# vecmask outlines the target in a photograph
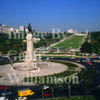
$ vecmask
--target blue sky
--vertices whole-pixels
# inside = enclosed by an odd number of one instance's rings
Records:
[[[0,22],[1,24],[5,24],[11,26],[18,27],[19,25],[23,25],[27,26],[28,23],[31,23],[33,28],[34,28],[38,31],[51,31],[52,28],[58,28],[62,31],[66,31],[66,30],[71,28],[80,31],[84,31],[88,29],[89,31],[93,31],[100,30],[100,0],[0,0]]]

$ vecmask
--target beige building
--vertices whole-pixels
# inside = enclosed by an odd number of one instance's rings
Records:
[[[7,26],[3,25],[2,27],[1,25],[1,32],[4,33],[9,33],[10,32],[10,28]]]
[[[20,26],[19,29],[21,32],[25,32],[25,26]]]
[[[19,29],[15,29],[15,32],[18,33],[21,31]]]
[[[40,42],[40,38],[33,38],[33,39],[36,44],[39,40]]]

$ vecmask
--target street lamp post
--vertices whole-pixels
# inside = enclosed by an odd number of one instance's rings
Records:
[[[71,85],[68,84],[68,99],[71,100]]]

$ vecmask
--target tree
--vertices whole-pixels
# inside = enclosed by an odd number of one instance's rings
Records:
[[[80,52],[87,53],[92,53],[92,45],[90,43],[86,42],[85,42],[80,49],[82,51]]]
[[[93,53],[100,54],[100,32],[93,32],[89,33],[89,36],[87,37],[86,42],[82,45],[81,50],[81,52],[88,53]]]
[[[79,81],[79,88],[78,86],[80,93],[82,93],[84,96],[86,100],[86,94],[87,96],[88,89],[92,84],[96,77],[96,73],[92,70],[94,69],[83,69],[78,73]]]

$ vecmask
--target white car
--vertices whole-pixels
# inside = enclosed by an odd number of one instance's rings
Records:
[[[100,56],[99,56],[96,58],[100,59]]]
[[[80,60],[76,60],[76,62],[80,62]]]
[[[46,60],[49,60],[51,58],[46,58]]]
[[[13,93],[9,91],[5,91],[0,95],[4,96],[11,95]]]
[[[44,90],[49,89],[49,86],[44,86],[43,88]]]
[[[90,61],[89,57],[88,59],[87,57],[86,61]]]
[[[82,62],[86,62],[86,60],[82,60]]]

